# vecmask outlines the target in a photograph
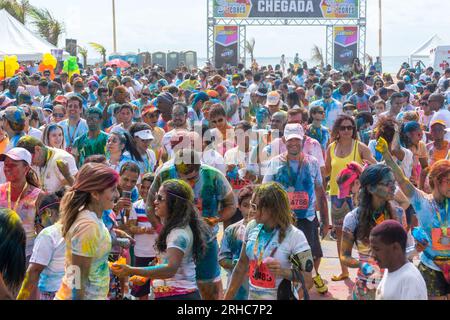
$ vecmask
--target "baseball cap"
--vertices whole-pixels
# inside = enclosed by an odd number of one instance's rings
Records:
[[[256,95],[260,96],[261,97],[266,97],[268,92],[267,88],[259,88],[256,93]]]
[[[238,86],[238,88],[242,88],[247,89],[248,88],[248,84],[245,82],[240,82]]]
[[[270,106],[278,105],[280,102],[281,98],[280,94],[276,91],[273,91],[269,93],[267,97],[267,105],[272,105]]]
[[[4,117],[11,122],[19,124],[24,124],[26,119],[25,113],[23,109],[19,107],[13,106],[5,109]]]
[[[400,90],[397,84],[394,84],[390,85],[388,88],[387,86],[387,90],[391,90],[396,92],[400,92]]]
[[[4,108],[9,106],[15,102],[16,101],[15,99],[11,99],[5,96],[0,96],[0,108]]]
[[[57,96],[53,101],[54,103],[63,104],[61,105],[66,105],[68,100],[67,99],[65,96],[59,95],[61,96]]]
[[[1,162],[5,161],[6,156],[7,157],[15,161],[25,161],[30,167],[32,163],[32,156],[30,152],[23,148],[14,148],[10,150],[5,154],[1,154],[0,156],[0,160]]]
[[[142,111],[142,116],[147,115],[145,114],[151,113],[160,112],[159,109],[158,109],[153,105],[147,105],[149,106],[145,106]]]
[[[151,131],[152,130],[145,130],[137,132],[134,135],[134,137],[137,137],[143,140],[153,140],[155,139]]]
[[[439,119],[432,121],[432,122],[430,126],[431,127],[435,125],[435,124],[439,124],[444,126],[445,127],[446,127],[446,123],[445,121],[441,119]]]
[[[335,69],[333,69],[330,71],[330,75],[338,74],[341,72]]]
[[[303,140],[304,138],[304,130],[302,126],[300,124],[296,123],[297,124],[290,124],[286,125],[284,133],[285,139],[287,141],[291,140],[292,139],[298,139]]]
[[[361,165],[355,162],[351,162],[337,175],[336,181],[339,187],[339,193],[338,198],[343,199],[347,198],[351,193],[351,186],[360,176],[364,169]]]

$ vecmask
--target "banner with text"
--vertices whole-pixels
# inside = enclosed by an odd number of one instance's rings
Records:
[[[246,19],[244,18],[304,18],[327,19],[359,19],[360,0],[214,0],[213,10],[215,18]]]
[[[333,28],[334,50],[334,68],[338,70],[346,71],[351,69],[354,59],[358,57],[358,49],[359,31],[357,26],[336,26]]]
[[[214,26],[214,46],[215,58],[214,60],[216,68],[220,68],[224,66],[224,65],[237,66],[239,58],[239,50],[238,46],[239,42],[239,31],[237,26]]]

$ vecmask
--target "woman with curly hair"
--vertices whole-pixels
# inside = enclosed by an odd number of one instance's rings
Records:
[[[156,196],[154,203],[156,215],[161,219],[163,227],[156,241],[156,248],[158,252],[158,265],[142,268],[131,267],[127,265],[113,265],[112,270],[119,277],[137,276],[141,279],[134,277],[130,280],[145,283],[149,278],[153,280],[152,285],[156,300],[202,300],[196,282],[195,264],[201,258],[206,250],[208,229],[206,225],[202,220],[199,213],[194,204],[194,194],[191,187],[185,182],[181,180],[168,180],[162,184]]]
[[[371,259],[370,242],[370,232],[376,226],[387,220],[397,220],[397,214],[390,202],[393,200],[396,186],[394,176],[391,169],[385,165],[381,164],[377,164],[371,166],[364,170],[359,179],[361,185],[359,197],[359,206],[351,212],[346,215],[343,226],[343,235],[340,253],[340,260],[342,264],[349,268],[358,268],[357,278],[353,292],[353,300],[374,300],[377,287],[382,278],[383,274],[375,261]],[[352,251],[355,243],[359,254],[359,259],[352,258]]]
[[[234,269],[228,289],[225,296],[225,300],[232,300],[249,274],[249,300],[272,300],[283,299],[279,293],[283,282],[290,281],[301,281],[305,291],[312,289],[313,283],[311,272],[315,269],[311,249],[303,232],[295,227],[295,218],[290,208],[290,201],[287,193],[280,184],[271,182],[260,186],[254,192],[250,205],[250,215],[254,216],[255,220],[249,223],[246,230],[240,257]]]

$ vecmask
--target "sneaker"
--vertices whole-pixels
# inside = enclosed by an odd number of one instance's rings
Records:
[[[325,284],[323,280],[320,275],[317,275],[317,276],[313,278],[314,284],[318,293],[321,294],[325,294],[328,292],[328,288]]]

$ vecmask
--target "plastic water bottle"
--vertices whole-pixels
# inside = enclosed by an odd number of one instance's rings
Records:
[[[364,263],[362,267],[361,268],[361,272],[362,272],[364,276],[368,277],[375,273],[375,269],[368,263]]]

